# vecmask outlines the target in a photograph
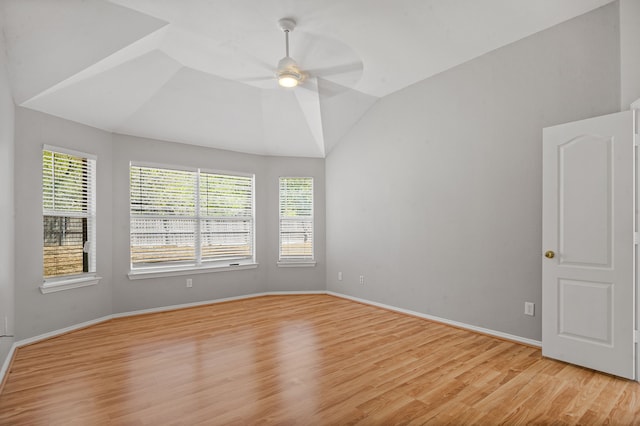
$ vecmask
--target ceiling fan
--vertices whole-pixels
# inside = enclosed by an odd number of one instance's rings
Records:
[[[321,91],[328,96],[347,90],[355,84],[361,77],[363,68],[362,60],[356,59],[340,65],[320,68],[304,68],[290,55],[290,42],[289,37],[298,24],[291,18],[283,18],[278,21],[278,26],[285,34],[285,56],[279,60],[275,69],[271,68],[273,75],[260,77],[240,79],[245,82],[264,82],[273,81],[274,77],[280,87],[291,89],[299,86],[303,88],[317,92]],[[307,42],[303,51],[306,58],[319,52],[313,48],[318,44],[323,47],[322,53],[331,52],[336,48],[343,56],[337,60],[345,61],[344,52],[352,51],[351,58],[356,54],[353,50],[336,40],[316,35],[305,34]],[[326,60],[319,57],[314,57],[315,62]],[[323,80],[322,87],[319,87],[319,79]],[[310,44],[308,40],[313,40]]]
[[[278,23],[285,35],[285,57],[279,61],[276,73],[278,84],[283,87],[290,88],[295,87],[304,81],[305,74],[299,67],[295,60],[290,57],[289,52],[289,34],[295,27],[296,23],[293,19],[287,18],[282,18]]]

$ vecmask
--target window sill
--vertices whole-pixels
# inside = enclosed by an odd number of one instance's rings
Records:
[[[278,267],[315,267],[316,265],[316,261],[281,261],[277,262]]]
[[[89,276],[85,276],[58,280],[45,282],[39,287],[41,292],[44,294],[77,288],[95,285],[98,284],[102,277],[98,277],[94,275]]]
[[[130,280],[146,279],[197,274],[238,270],[253,269],[258,268],[258,263],[239,263],[241,264],[225,265],[188,266],[178,267],[152,268],[142,268],[130,271],[128,274]]]

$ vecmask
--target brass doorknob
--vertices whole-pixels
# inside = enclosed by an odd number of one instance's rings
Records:
[[[555,253],[553,251],[549,250],[545,252],[544,256],[547,258],[551,259],[555,257]]]

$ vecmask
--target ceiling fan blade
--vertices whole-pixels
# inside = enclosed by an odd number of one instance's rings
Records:
[[[263,81],[274,80],[275,76],[271,75],[273,76],[268,76],[248,77],[244,77],[236,78],[235,81],[250,83],[253,82],[259,82]]]
[[[271,76],[242,77],[235,78],[234,81],[239,83],[248,85],[260,89],[276,89],[278,86],[275,76],[271,75]]]
[[[299,87],[303,89],[318,93],[321,98],[329,98],[340,94],[353,89],[322,78],[316,77],[314,78],[310,78],[304,81]]]
[[[252,55],[250,55],[244,52],[240,53],[237,49],[234,54],[240,55],[246,62],[252,65],[257,68],[264,70],[266,72],[270,72],[275,73],[275,69],[274,64],[271,64]]]
[[[350,87],[344,86],[326,79],[318,78],[318,91],[321,97],[332,97],[343,93],[354,89]]]
[[[293,36],[297,38],[294,40],[298,43],[294,45],[292,54],[300,64],[306,63],[309,58],[309,55],[313,56],[318,48],[318,42],[320,41],[320,37],[315,36],[311,36],[311,37],[307,34],[299,33]]]
[[[308,77],[298,85],[298,87],[311,91],[317,92],[318,90],[318,85],[317,78],[312,77]]]
[[[324,77],[348,73],[358,72],[362,72],[363,68],[363,64],[362,61],[358,61],[350,63],[335,66],[319,68],[304,70],[311,75],[319,77]]]

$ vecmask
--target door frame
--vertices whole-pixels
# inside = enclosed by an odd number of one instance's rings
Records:
[[[636,372],[635,381],[640,382],[640,317],[640,252],[639,248],[640,224],[640,169],[639,171],[640,160],[640,97],[630,105],[630,109],[633,113],[634,158],[634,195],[635,199],[634,201],[636,213],[634,217],[635,243],[634,247],[635,253],[635,314],[636,322],[634,325],[635,330],[634,333]]]

